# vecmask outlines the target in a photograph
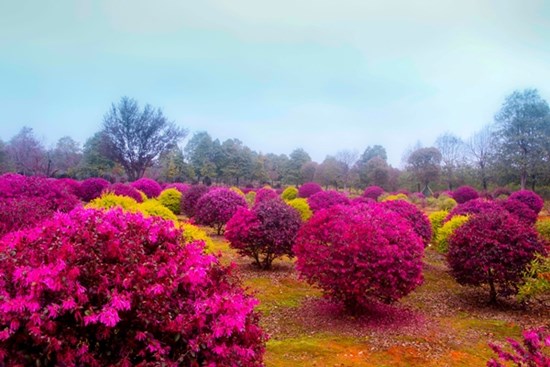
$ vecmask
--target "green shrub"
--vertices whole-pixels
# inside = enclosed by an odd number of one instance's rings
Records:
[[[182,193],[175,188],[169,188],[162,191],[158,198],[161,204],[169,209],[176,215],[180,215],[180,209]]]
[[[456,215],[448,221],[439,229],[437,233],[435,247],[438,252],[443,253],[448,253],[449,237],[454,233],[454,231],[468,221],[469,217],[464,215]]]
[[[283,200],[288,201],[296,199],[298,194],[298,189],[294,186],[289,186],[282,192],[281,196]]]
[[[385,195],[380,196],[379,202],[380,201],[387,201],[402,200],[409,201],[408,196],[402,193],[398,193],[400,194],[394,194],[385,196]]]
[[[106,192],[86,205],[86,208],[109,209],[116,207],[120,207],[126,211],[134,212],[137,211],[138,202],[132,198],[127,196],[117,195],[110,192]]]
[[[429,219],[432,227],[432,238],[435,239],[439,230],[443,225],[443,223],[445,219],[448,214],[448,212],[444,210],[440,210],[432,213],[429,215]]]
[[[156,199],[150,199],[137,205],[137,210],[146,216],[155,216],[160,217],[167,220],[171,220],[177,223],[177,218],[175,214],[169,209],[163,205]]]
[[[439,210],[443,210],[448,211],[454,208],[457,204],[457,202],[452,198],[445,196],[439,196],[441,197],[437,199],[436,204],[436,205]]]
[[[535,227],[537,231],[540,235],[545,241],[550,242],[550,218],[544,218],[546,219],[541,219],[536,222]]]
[[[292,207],[298,211],[302,220],[303,221],[307,221],[312,215],[313,214],[307,201],[307,199],[301,198],[297,198],[286,202],[288,205]]]
[[[199,227],[188,222],[184,222],[180,224],[180,227],[183,231],[183,236],[185,244],[197,241],[202,241],[206,244],[205,249],[207,251],[213,247],[213,243],[212,239],[208,236],[206,232]]]
[[[550,300],[550,256],[546,256],[538,254],[530,265],[524,276],[524,283],[519,288],[517,297],[520,302],[528,299],[537,299],[542,301],[546,300],[546,301]]]

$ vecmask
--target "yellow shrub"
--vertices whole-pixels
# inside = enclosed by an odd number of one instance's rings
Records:
[[[402,193],[398,193],[400,194],[392,195],[388,195],[382,198],[381,201],[388,201],[399,200],[403,200],[408,201],[408,196]]]
[[[298,211],[302,220],[303,221],[307,221],[312,215],[313,214],[306,199],[304,198],[297,198],[286,202],[288,205],[292,207]]]
[[[249,191],[245,196],[245,198],[249,207],[252,207],[254,204],[256,196],[256,192],[252,191]]]
[[[241,189],[235,186],[231,186],[233,187],[230,187],[230,191],[231,190],[244,197],[245,197],[245,195]]]
[[[448,214],[448,212],[444,210],[440,210],[432,213],[429,215],[429,219],[432,227],[432,238],[435,239],[439,230],[443,225],[444,220]]]
[[[550,242],[550,218],[543,218],[545,219],[540,219],[536,222],[535,227],[540,236],[545,240],[545,241]]]
[[[177,218],[175,214],[169,209],[161,204],[161,202],[155,199],[151,199],[137,205],[137,210],[142,213],[146,216],[157,216],[167,220],[171,220],[177,223]]]
[[[137,209],[138,204],[136,200],[127,196],[116,195],[113,193],[107,192],[92,201],[86,205],[87,208],[108,209],[115,207],[120,207],[125,210],[135,212]]]
[[[180,210],[182,193],[175,188],[170,188],[162,191],[158,198],[161,204],[170,210],[176,215],[180,214]]]
[[[139,193],[142,199],[142,202],[144,202],[148,200],[148,198],[146,194],[142,191],[141,190],[137,190]]]
[[[455,215],[450,220],[443,224],[443,225],[438,231],[436,238],[436,250],[441,253],[448,253],[448,241],[450,237],[454,231],[468,221],[469,217],[464,215]]]
[[[205,242],[206,246],[206,250],[212,248],[213,244],[212,239],[208,236],[206,232],[200,228],[194,225],[187,222],[182,222],[184,223],[179,224],[183,231],[184,242],[189,243],[197,240],[201,240]]]
[[[448,211],[454,208],[457,204],[457,202],[452,198],[445,196],[440,196],[437,201],[437,206],[439,210],[444,210]]]
[[[298,194],[298,189],[294,186],[289,186],[282,192],[281,196],[283,200],[288,201],[296,199]]]
[[[546,301],[550,300],[550,257],[538,254],[531,263],[527,271],[524,275],[524,282],[520,287],[518,291],[518,300],[521,301],[532,298],[542,301]]]

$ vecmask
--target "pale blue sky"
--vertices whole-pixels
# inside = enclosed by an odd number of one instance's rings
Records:
[[[31,127],[49,146],[66,134],[81,142],[100,129],[102,118],[111,103],[126,95],[161,108],[168,117],[193,132],[205,130],[218,139],[237,138],[256,151],[288,154],[296,147],[302,147],[317,161],[342,149],[364,150],[368,145],[381,144],[387,149],[391,164],[398,165],[404,150],[418,141],[430,146],[438,135],[448,130],[464,138],[491,121],[506,96],[515,89],[537,87],[543,98],[550,100],[550,1],[526,1],[442,0],[425,1],[311,0],[197,0],[108,0],[102,1],[74,0],[1,1],[0,7],[0,139],[7,141],[24,125]]]

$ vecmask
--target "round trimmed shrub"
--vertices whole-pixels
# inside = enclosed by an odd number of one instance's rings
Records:
[[[71,178],[61,178],[56,180],[55,179],[55,183],[60,186],[66,191],[70,194],[78,198],[82,198],[81,186],[81,182]]]
[[[448,252],[449,244],[449,238],[456,230],[458,228],[468,221],[469,217],[465,215],[456,215],[442,225],[437,232],[435,239],[435,248],[439,253],[445,254]]]
[[[247,203],[243,196],[239,195],[235,191],[225,188],[216,188],[203,195],[199,200],[196,208],[195,219],[198,224],[200,224],[212,227],[216,230],[218,235],[222,234],[223,228],[236,212],[239,207],[247,207]]]
[[[235,186],[231,186],[233,187],[230,187],[230,191],[231,190],[243,197],[245,197],[245,193],[239,188]]]
[[[169,209],[163,205],[161,202],[156,199],[149,199],[137,205],[136,210],[140,212],[146,216],[156,216],[164,219],[172,221],[176,223],[178,219],[174,213]]]
[[[81,199],[86,202],[89,202],[94,199],[100,197],[102,192],[110,185],[110,182],[104,179],[100,178],[89,178],[81,181]]]
[[[349,205],[350,202],[346,195],[334,190],[328,190],[326,191],[322,191],[312,195],[307,199],[309,205],[311,209],[314,213],[320,210],[336,205]]]
[[[162,187],[155,180],[148,178],[143,177],[131,183],[131,186],[138,190],[143,192],[149,198],[155,198],[159,196],[162,190]]]
[[[209,191],[208,187],[204,185],[192,185],[186,192],[182,194],[181,203],[181,212],[190,218],[194,217],[197,203],[201,197]]]
[[[438,233],[440,229],[443,225],[445,219],[448,214],[448,212],[444,210],[439,210],[441,211],[432,212],[428,217],[429,220],[432,228],[432,239],[436,239]]]
[[[102,196],[93,200],[85,206],[88,208],[105,209],[111,209],[117,207],[121,208],[127,211],[137,211],[138,203],[136,200],[128,196],[117,195],[113,193],[109,192],[105,192]]]
[[[479,194],[476,189],[470,186],[462,186],[458,188],[452,193],[453,200],[454,199],[458,204],[462,204],[468,201],[479,198]]]
[[[391,303],[405,296],[422,283],[422,260],[424,249],[422,241],[407,221],[397,214],[386,209],[379,205],[355,205],[353,206],[336,206],[317,212],[300,230],[294,248],[297,259],[296,266],[302,277],[322,288],[327,296],[336,301],[343,302],[347,309],[356,312],[375,301]]]
[[[399,200],[404,201],[408,201],[409,199],[409,197],[405,194],[403,193],[400,193],[396,194],[384,195],[380,196],[380,200],[385,202],[386,201],[397,201]]]
[[[544,201],[540,196],[533,192],[529,190],[521,190],[513,193],[509,196],[508,200],[517,200],[525,204],[532,210],[538,215],[542,209],[544,205]]]
[[[158,199],[161,203],[161,204],[169,209],[176,215],[180,215],[180,210],[182,194],[177,188],[167,188],[162,191],[158,197]]]
[[[550,218],[543,218],[538,220],[535,224],[535,228],[536,230],[539,234],[546,242],[550,243]]]
[[[254,205],[256,197],[256,192],[254,191],[249,191],[249,192],[245,194],[245,199],[249,207],[251,207]]]
[[[521,302],[528,300],[534,299],[542,302],[546,302],[550,301],[550,256],[546,255],[546,256],[538,254],[530,264],[527,271],[524,275],[522,282],[518,290],[518,300]]]
[[[203,230],[199,227],[192,224],[188,222],[182,222],[179,226],[183,231],[183,237],[186,244],[191,242],[200,241],[204,242],[205,246],[205,252],[211,252],[214,244],[210,236]]]
[[[395,212],[401,216],[410,223],[413,229],[421,238],[425,246],[429,244],[432,238],[432,231],[431,224],[427,216],[414,205],[404,200],[391,200],[382,202],[381,205],[388,210]]]
[[[184,193],[189,189],[190,185],[182,183],[171,183],[166,185],[165,184],[164,189],[176,188],[182,195]]]
[[[496,188],[492,193],[492,196],[495,198],[506,198],[510,196],[512,192],[510,189],[503,187],[498,187],[500,188]]]
[[[241,366],[261,366],[266,336],[258,325],[258,316],[253,309],[258,302],[246,294],[215,257],[204,253],[201,241],[182,246],[182,233],[169,222],[119,210],[102,211],[78,208],[68,214],[60,214],[31,230],[10,234],[0,241],[0,293],[2,300],[0,311],[0,364],[15,365],[68,366],[152,366],[163,365],[170,366],[227,365],[228,361]]]
[[[384,189],[378,186],[369,186],[364,190],[363,197],[369,198],[375,201],[377,201],[379,197],[383,194],[384,194]]]
[[[523,202],[516,200],[507,200],[500,202],[501,205],[505,210],[514,215],[521,221],[530,226],[533,226],[537,220],[538,216],[530,207]]]
[[[315,182],[307,182],[300,186],[298,190],[298,197],[301,198],[308,198],[314,194],[318,192],[323,191],[322,187],[317,183]]]
[[[448,197],[445,195],[441,195],[436,201],[436,205],[439,210],[442,210],[449,211],[456,207],[457,206],[457,202],[452,198]]]
[[[518,286],[528,265],[534,258],[537,253],[545,254],[544,244],[539,239],[533,228],[526,225],[508,212],[496,209],[497,210],[488,210],[471,217],[467,222],[455,230],[454,234],[449,238],[449,250],[447,258],[453,276],[461,284],[480,286],[486,284],[490,287],[490,303],[496,303],[497,295],[506,296],[517,293]]]
[[[106,188],[103,192],[111,192],[119,196],[125,196],[129,197],[133,199],[137,202],[142,202],[143,200],[141,195],[138,190],[137,190],[133,187],[129,185],[121,183],[115,183]]]
[[[478,199],[474,199],[462,204],[458,205],[454,208],[451,211],[447,216],[446,221],[450,220],[454,216],[458,215],[462,215],[469,216],[481,213],[487,211],[491,211],[499,209],[500,205],[496,202],[492,201],[488,201],[479,197]]]
[[[297,198],[286,202],[287,204],[288,205],[297,210],[301,217],[302,221],[306,221],[310,219],[313,214],[306,199],[302,198]]]
[[[266,270],[270,269],[274,259],[285,255],[293,257],[292,246],[302,221],[297,211],[286,204],[281,200],[269,200],[258,203],[251,209],[239,207],[236,213],[228,222],[226,227],[225,238],[230,242],[230,246],[238,250],[239,254],[253,258],[256,265],[260,268]]]
[[[288,201],[296,199],[298,195],[298,189],[294,186],[290,186],[286,188],[285,188],[281,195],[281,198],[286,201]]]
[[[279,196],[276,191],[268,187],[264,187],[256,191],[255,199],[254,203],[257,204],[262,202],[271,200],[275,199],[279,199]]]

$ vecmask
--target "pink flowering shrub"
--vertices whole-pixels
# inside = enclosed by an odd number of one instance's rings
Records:
[[[244,197],[232,190],[225,188],[216,188],[203,195],[199,200],[196,207],[195,217],[195,221],[199,224],[210,226],[216,229],[218,235],[222,234],[222,229],[233,216],[239,207],[247,207],[247,203]]]
[[[318,183],[314,182],[307,182],[300,186],[298,192],[298,197],[301,198],[308,198],[314,194],[323,190],[321,186]]]
[[[351,206],[336,206],[317,212],[300,230],[293,249],[297,257],[296,266],[302,277],[322,288],[327,296],[333,300],[342,302],[351,311],[358,311],[375,301],[391,303],[408,294],[422,283],[422,260],[424,249],[422,241],[405,219],[377,204],[367,205],[358,204]]]
[[[16,174],[5,174],[0,177],[0,237],[7,233],[25,228],[29,228],[50,217],[57,211],[61,211],[66,212],[72,210],[79,202],[77,198],[69,192],[64,185],[60,184],[53,180],[42,177],[33,176],[29,177]]]
[[[250,209],[241,206],[227,224],[225,234],[226,239],[230,242],[231,247],[237,249],[242,256],[252,257],[259,268],[266,270],[270,269],[274,259],[285,255],[293,257],[292,246],[302,222],[300,215],[297,210],[289,206],[280,199],[262,201]]]
[[[370,186],[365,189],[365,190],[363,194],[363,197],[369,198],[375,201],[377,201],[379,197],[383,194],[384,194],[384,189],[378,186]]]
[[[383,207],[390,211],[397,213],[410,223],[416,234],[420,236],[425,247],[429,244],[432,238],[433,233],[431,223],[428,217],[414,205],[404,200],[391,200],[380,203]]]
[[[270,188],[264,187],[265,188],[258,189],[256,192],[255,199],[254,203],[257,204],[262,202],[280,198],[276,191]]]
[[[197,203],[201,197],[209,191],[208,187],[204,185],[193,185],[186,191],[182,194],[181,203],[181,212],[190,218],[194,217]]]
[[[506,211],[497,209],[488,210],[473,216],[465,223],[454,231],[449,240],[449,249],[447,260],[454,278],[461,284],[467,284],[475,286],[489,285],[490,291],[490,302],[495,303],[498,295],[506,296],[516,294],[524,272],[537,253],[544,254],[546,249],[533,228],[528,226]]]
[[[224,365],[260,366],[266,337],[258,324],[258,316],[253,310],[257,301],[246,294],[215,257],[204,253],[202,241],[182,245],[183,234],[169,221],[116,210],[104,211],[78,208],[68,214],[59,214],[39,227],[5,236],[0,242],[0,365],[11,366],[35,365],[46,366],[210,366]]]
[[[328,208],[335,205],[346,205],[350,204],[350,202],[346,195],[337,191],[333,190],[327,190],[318,192],[310,196],[307,200],[310,208],[314,213],[322,209]]]
[[[537,329],[527,330],[523,332],[523,346],[516,340],[509,338],[507,340],[510,345],[512,350],[510,352],[505,350],[500,346],[494,343],[488,344],[497,355],[497,359],[492,359],[487,363],[487,367],[506,367],[511,365],[507,362],[512,362],[515,367],[550,367],[550,334],[544,326]]]
[[[111,185],[104,190],[104,192],[111,192],[119,196],[124,196],[132,198],[137,202],[139,203],[143,201],[142,197],[138,190],[136,189],[132,186],[126,184],[120,183],[116,183]]]
[[[529,190],[521,190],[513,193],[509,196],[508,200],[517,200],[525,204],[537,214],[541,211],[544,205],[544,201],[540,196],[533,192]]]
[[[468,201],[479,198],[479,194],[476,189],[470,186],[462,186],[453,191],[452,193],[452,197],[458,204],[462,204]]]
[[[149,198],[155,198],[159,196],[162,190],[162,188],[159,183],[152,179],[143,177],[131,183],[131,186],[138,190],[143,192]]]
[[[89,202],[101,196],[101,194],[110,184],[110,182],[104,179],[100,178],[89,178],[81,181],[81,199],[86,202]]]
[[[59,186],[60,186],[61,189],[78,198],[82,197],[81,188],[81,182],[71,178],[61,178],[56,180],[55,179],[55,184]]]
[[[162,188],[165,189],[174,188],[178,190],[179,192],[183,194],[184,193],[189,189],[190,185],[182,183],[169,183],[171,184],[167,184]]]

